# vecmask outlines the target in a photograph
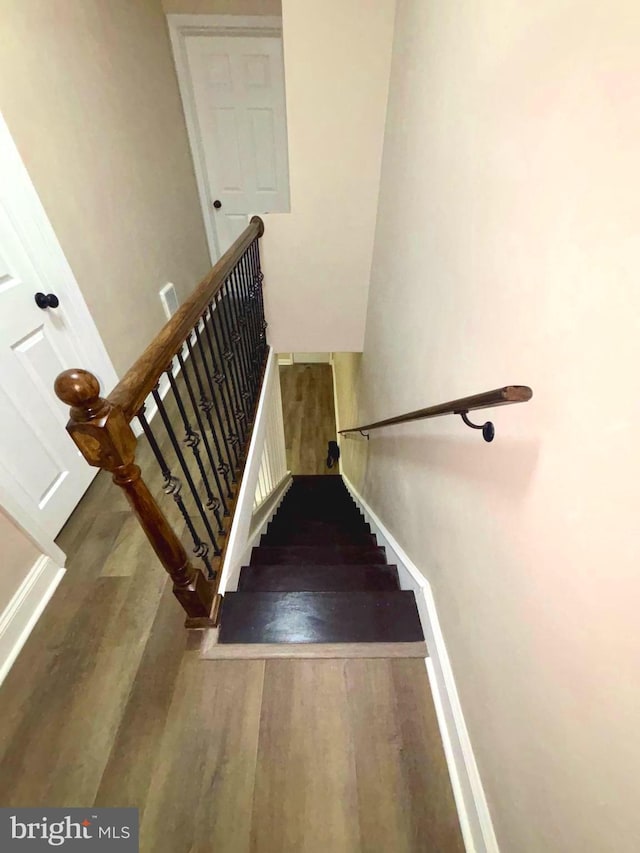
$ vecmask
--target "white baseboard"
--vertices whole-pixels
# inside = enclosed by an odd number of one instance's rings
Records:
[[[414,591],[429,654],[426,664],[465,846],[468,853],[499,853],[498,847],[487,803],[461,707],[445,642],[440,626],[434,599],[429,582],[410,559],[394,537],[355,489],[347,477],[343,475],[344,482],[378,539],[378,544],[385,547],[389,563],[397,564],[401,588]]]
[[[43,554],[35,563],[0,617],[0,685],[6,676],[62,578],[65,572],[65,568],[59,568],[49,556]]]

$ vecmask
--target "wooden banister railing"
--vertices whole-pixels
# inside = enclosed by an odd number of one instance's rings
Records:
[[[242,234],[222,256],[196,288],[190,297],[175,313],[109,395],[109,400],[121,408],[129,420],[133,418],[153,388],[164,367],[174,357],[193,329],[207,306],[215,297],[230,275],[234,271],[249,248],[264,232],[264,225],[261,217],[255,216]]]
[[[468,418],[468,413],[474,410],[483,409],[510,404],[526,402],[531,399],[533,391],[529,386],[512,385],[486,392],[435,405],[398,416],[348,429],[340,430],[340,434],[346,434],[356,432],[363,433],[384,427],[395,425],[452,414],[461,416],[464,422],[469,426],[476,429],[482,429],[485,440],[492,441],[495,435],[495,429],[491,421],[479,425],[473,424]]]
[[[224,551],[243,472],[268,352],[258,240],[265,230],[261,218],[256,216],[141,355],[106,399],[100,396],[99,381],[84,369],[67,370],[58,376],[54,388],[59,398],[71,407],[67,430],[89,464],[111,472],[114,482],[120,486],[160,561],[173,581],[173,592],[186,611],[188,628],[215,624],[220,598],[217,593]],[[193,554],[202,566],[192,565],[177,529],[191,541]],[[156,463],[158,471],[143,479],[140,461]],[[154,485],[173,501],[166,501],[164,510],[154,495]],[[131,424],[136,418],[145,437],[139,442]],[[151,423],[157,412],[159,424]]]

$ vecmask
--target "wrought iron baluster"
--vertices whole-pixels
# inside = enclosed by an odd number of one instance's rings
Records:
[[[237,375],[240,406],[245,418],[248,416],[249,410],[248,400],[250,396],[247,381],[244,363],[243,342],[243,336],[235,306],[235,295],[228,278],[221,290],[221,301],[225,303],[225,312],[228,324],[231,343],[234,349],[236,370]],[[246,438],[246,420],[242,421]]]
[[[185,431],[184,443],[192,450],[202,481],[207,497],[206,507],[213,512],[217,522],[219,535],[225,534],[220,513],[221,500],[214,496],[202,459],[199,445],[205,436],[204,431],[198,432],[194,430],[187,414],[177,382],[171,367],[166,371]],[[215,469],[212,464],[212,470],[217,479]],[[180,356],[179,363],[184,367]],[[187,379],[186,374],[183,374],[183,378]],[[206,450],[207,445],[205,440],[205,448]]]
[[[226,374],[222,369],[224,365],[220,356],[216,359],[216,353],[213,347],[206,319],[203,314],[203,324],[204,336],[200,331],[199,326],[196,326],[196,337],[200,346],[204,369],[210,383],[213,401],[218,415],[218,420],[227,450],[232,478],[232,482],[236,483],[236,470],[239,456],[237,451],[238,437],[234,432],[224,391],[228,381]],[[218,402],[221,402],[226,424],[226,431],[219,413]],[[208,351],[211,364],[211,369],[207,358],[206,351]],[[207,342],[207,348],[202,342],[203,336]]]
[[[255,240],[248,249],[252,259],[252,266],[253,278],[256,290],[256,301],[258,320],[259,343],[258,344],[260,364],[262,365],[266,348],[266,329],[267,325],[265,320],[262,287],[263,276],[260,268],[259,255],[259,248]]]
[[[252,256],[249,250],[243,256],[242,261],[246,287],[248,295],[248,308],[251,319],[252,339],[252,365],[254,376],[254,387],[257,395],[260,379],[259,360],[259,327],[257,291],[254,279],[252,264]]]
[[[176,456],[186,480],[192,495],[195,504],[211,542],[216,556],[220,555],[221,551],[217,544],[216,538],[192,477],[191,473],[167,413],[162,399],[156,386],[152,393],[155,402]],[[213,570],[209,567],[209,571],[213,574]]]
[[[246,253],[247,261],[254,294],[254,307],[256,319],[256,341],[258,348],[260,344],[261,328],[262,315],[261,300],[260,283],[258,273],[255,251],[255,245],[251,244]]]
[[[225,461],[218,436],[216,427],[212,415],[212,410],[214,410],[224,442],[224,430],[215,398],[215,394],[212,381],[208,377],[212,399],[208,398],[197,361],[197,355],[194,353],[191,340],[187,338],[187,345],[190,356],[190,364],[195,375],[199,393],[199,399],[198,408],[205,413],[218,457],[218,465],[211,464],[214,468],[224,479],[226,490],[226,495],[229,500],[233,498],[229,480],[230,465]],[[228,507],[221,490],[220,494],[223,504],[224,514],[229,515]],[[225,449],[229,460],[231,458],[225,441]]]
[[[267,349],[267,341],[266,330],[268,326],[265,316],[262,286],[264,276],[261,269],[258,240],[256,238],[252,243],[250,247],[254,260],[255,268],[255,276],[257,284],[260,325],[261,353],[261,364]]]
[[[254,394],[257,390],[259,381],[259,358],[258,353],[259,337],[258,326],[257,295],[251,267],[250,258],[249,254],[245,253],[241,260],[242,276],[247,297],[247,308],[249,320],[249,326],[251,334],[251,365],[253,380]]]
[[[246,416],[241,403],[241,390],[238,372],[238,360],[237,347],[234,338],[233,329],[229,321],[228,296],[224,291],[224,284],[215,298],[216,312],[219,320],[222,338],[226,347],[224,357],[228,360],[230,368],[231,384],[233,389],[235,406],[233,412],[237,427],[243,442],[246,436]],[[212,322],[214,321],[212,308],[210,304],[209,309]]]
[[[229,295],[235,329],[237,330],[239,347],[242,384],[242,390],[241,394],[246,414],[249,418],[252,408],[252,391],[248,357],[246,321],[242,313],[241,294],[239,284],[237,280],[237,270],[234,268],[225,285],[229,290]]]
[[[237,412],[240,406],[240,388],[237,370],[237,353],[232,337],[232,331],[227,322],[227,300],[223,293],[224,284],[209,307],[209,317],[211,328],[215,330],[216,322],[219,326],[221,344],[224,348],[223,357],[226,361],[230,380],[229,387],[232,392],[232,402],[231,409],[238,426]]]
[[[249,407],[248,414],[252,412],[252,403],[255,392],[254,377],[252,366],[252,331],[248,300],[245,287],[244,274],[241,258],[233,272],[232,276],[235,293],[235,303],[239,326],[242,331],[242,341],[244,368],[246,377]]]
[[[219,497],[219,505],[222,505],[223,515],[228,515],[228,508],[225,500],[223,487],[220,478],[219,464],[215,461],[209,438],[207,434],[206,427],[202,417],[202,406],[198,404],[191,379],[188,370],[180,351],[177,356],[181,369],[191,406],[196,418],[199,430],[202,437],[209,462],[215,481]],[[192,367],[194,374],[197,368],[193,361],[191,361]],[[220,524],[220,533],[224,533],[224,529],[222,524]],[[194,359],[190,348],[189,348],[191,359]],[[220,459],[220,452],[218,447],[218,458]]]
[[[143,405],[137,414],[138,419],[146,436],[164,479],[164,492],[173,498],[183,518],[191,536],[194,545],[193,550],[194,555],[202,559],[208,578],[212,579],[216,576],[208,557],[209,550],[208,546],[200,537],[188,512],[181,494],[182,484],[179,478],[173,475],[161,450],[145,414],[145,405]]]
[[[230,363],[232,359],[232,354],[225,346],[224,342],[218,332],[219,318],[217,305],[214,310],[209,306],[209,322],[205,321],[205,329],[213,359],[215,350],[213,343],[214,339],[221,367],[219,373],[218,381],[220,385],[222,398],[228,425],[229,438],[233,445],[237,465],[239,458],[238,448],[244,437],[240,430],[241,424],[235,418],[231,418],[230,412],[235,412],[238,405],[234,403],[233,386],[233,377]],[[228,408],[222,391],[226,390],[229,404]]]

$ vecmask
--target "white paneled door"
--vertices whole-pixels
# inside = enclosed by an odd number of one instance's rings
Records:
[[[263,35],[257,37],[198,35],[185,38],[186,56],[195,112],[190,124],[196,127],[196,147],[205,175],[208,212],[213,221],[220,255],[246,227],[248,214],[289,211],[289,188],[282,38]]]
[[[9,509],[26,529],[37,528],[53,540],[96,473],[82,458],[65,430],[68,412],[52,391],[58,372],[71,367],[86,367],[96,371],[104,383],[113,384],[115,376],[62,253],[4,123],[0,120],[0,474],[3,497],[12,504]]]

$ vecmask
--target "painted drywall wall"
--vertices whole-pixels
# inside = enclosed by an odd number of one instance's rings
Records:
[[[118,372],[124,371],[165,321],[158,292],[170,280],[184,298],[210,266],[190,152],[164,14],[160,0],[70,0],[5,0],[0,18],[0,107]]]
[[[291,213],[266,215],[263,247],[266,307],[270,341],[277,351],[334,351],[362,349],[381,160],[390,60],[395,0],[330,0],[320,3],[310,0],[283,0],[283,30],[291,193]]]
[[[0,615],[12,598],[41,553],[31,541],[15,524],[11,518],[0,509]]]
[[[354,352],[334,352],[332,356],[334,379],[334,392],[337,430],[349,429],[362,424],[361,417],[362,408],[360,404],[361,373],[363,353]],[[368,463],[368,441],[363,435],[356,433],[336,437],[340,446],[343,470],[348,472],[349,479],[353,484],[361,487]]]
[[[507,853],[636,853],[640,833],[636,791],[640,765],[639,710],[640,468],[638,369],[640,362],[640,102],[640,14],[633,0],[537,3],[399,0],[380,198],[364,353],[359,374],[353,374],[359,420],[378,419],[510,383],[530,384],[535,391],[531,403],[492,410],[497,436],[490,446],[453,416],[371,433],[365,470],[356,470],[346,440],[342,443],[345,472],[431,582],[465,715],[501,849]]]
[[[326,352],[296,352],[292,354],[292,361],[295,363],[330,363],[330,353]]]
[[[281,12],[281,0],[162,0],[163,8],[167,14],[223,14],[251,16],[256,15],[268,15],[279,16]]]

